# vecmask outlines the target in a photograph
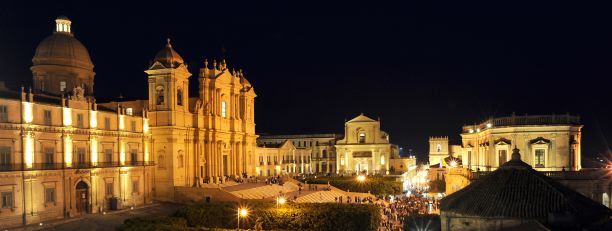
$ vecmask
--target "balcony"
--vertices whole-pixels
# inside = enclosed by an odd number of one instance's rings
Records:
[[[78,163],[72,163],[69,167],[67,164],[57,163],[36,163],[32,165],[32,167],[28,168],[23,164],[7,164],[0,165],[0,172],[19,171],[49,170],[74,169],[80,169],[101,168],[124,167],[147,166],[151,166],[155,165],[153,161],[127,161],[123,165],[119,162],[99,162],[95,164],[90,162]]]

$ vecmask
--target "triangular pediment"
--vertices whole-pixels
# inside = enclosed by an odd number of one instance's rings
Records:
[[[549,144],[551,141],[542,137],[537,137],[537,138],[530,141],[531,144]]]
[[[279,148],[284,149],[295,149],[295,146],[294,146],[292,141],[288,140],[285,140],[279,147]]]
[[[501,137],[503,138],[500,138],[496,140],[495,141],[495,145],[507,145],[511,144],[511,140],[509,140],[505,138]]]
[[[376,122],[376,120],[370,118],[362,114],[361,114],[356,117],[348,121],[347,123],[360,122]]]

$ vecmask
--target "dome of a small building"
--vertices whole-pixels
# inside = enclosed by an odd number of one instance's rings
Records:
[[[165,47],[157,53],[154,59],[154,62],[159,62],[167,68],[176,67],[184,63],[184,61],[182,57],[173,49],[169,39],[167,39],[167,43]]]
[[[519,150],[515,148],[511,160],[505,163],[498,169],[458,191],[442,199],[440,203],[442,230],[498,230],[531,222],[536,222],[549,226],[556,227],[569,224],[581,227],[604,224],[609,221],[610,209],[564,186],[534,169],[520,159]]]
[[[60,16],[55,20],[56,24],[55,32],[41,41],[37,47],[32,61],[33,65],[31,68],[34,78],[34,91],[48,93],[54,95],[58,95],[65,92],[69,92],[75,87],[82,87],[87,95],[93,94],[93,79],[95,74],[93,71],[94,66],[87,49],[79,40],[74,37],[71,28],[71,22],[66,16]]]

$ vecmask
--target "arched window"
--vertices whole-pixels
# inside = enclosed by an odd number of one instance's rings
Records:
[[[177,92],[177,105],[182,106],[183,104],[183,93],[181,89],[178,89]]]
[[[224,118],[226,118],[226,112],[227,114],[226,107],[226,103],[227,102],[223,101],[221,103],[221,116]]]
[[[178,163],[178,168],[183,168],[184,166],[184,160],[183,156],[182,151],[179,151],[178,160],[177,159]]]
[[[161,154],[159,154],[157,159],[158,163],[157,162],[158,168],[165,168],[165,159],[162,151]]]
[[[156,95],[157,93],[156,100],[156,104],[159,105],[163,105],[165,101],[164,96],[164,88],[162,86],[158,86],[156,89]]]
[[[365,143],[366,139],[366,135],[365,132],[360,132],[359,135],[359,143]]]
[[[437,152],[441,152],[442,150],[442,148],[441,144],[437,144],[436,149]]]

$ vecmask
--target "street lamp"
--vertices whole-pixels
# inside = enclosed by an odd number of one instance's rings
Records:
[[[278,209],[280,205],[281,206],[286,203],[286,199],[284,197],[280,196],[276,198],[276,206]]]
[[[362,182],[363,182],[367,179],[366,178],[364,175],[360,175],[356,177],[357,181]]]
[[[238,209],[237,224],[237,228],[239,231],[240,227],[240,217],[246,217],[248,214],[248,210],[245,208],[240,208]]]

